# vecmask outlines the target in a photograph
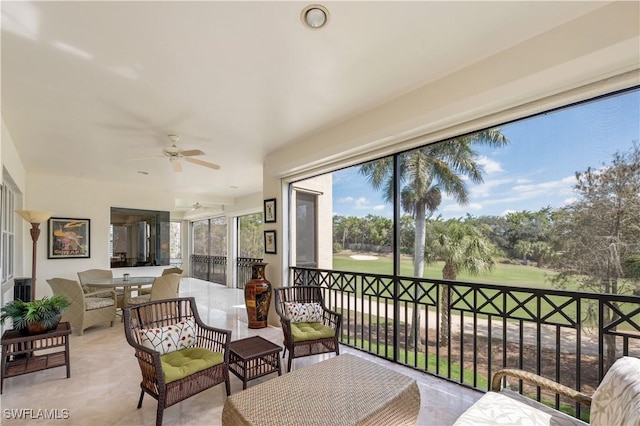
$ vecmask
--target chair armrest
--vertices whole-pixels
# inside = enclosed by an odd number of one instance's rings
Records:
[[[159,352],[141,345],[133,341],[129,341],[128,343],[135,348],[135,355],[139,363],[142,375],[142,381],[141,386],[147,387],[148,389],[155,390],[155,386],[164,385],[164,376]]]
[[[492,391],[499,392],[502,387],[502,379],[505,377],[513,377],[527,383],[535,385],[541,388],[549,390],[557,394],[562,395],[588,407],[590,407],[592,399],[591,397],[581,392],[556,382],[533,373],[517,369],[502,369],[495,373],[492,380],[491,389]]]
[[[105,290],[93,291],[88,293],[84,293],[84,297],[92,297],[96,296],[100,294],[107,294],[116,301],[116,294],[115,290],[111,289],[103,289]]]
[[[231,340],[231,331],[210,326],[196,321],[197,327],[197,346],[202,347],[217,352],[223,352],[226,360],[228,357],[228,347]]]
[[[342,314],[331,310],[324,307],[323,318],[323,323],[328,326],[336,330],[336,333],[338,333],[340,329],[342,322]]]

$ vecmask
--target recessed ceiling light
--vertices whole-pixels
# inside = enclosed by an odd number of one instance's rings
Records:
[[[322,5],[314,4],[315,5],[310,5],[304,8],[301,13],[301,19],[304,25],[311,29],[317,29],[321,28],[327,24],[329,19],[329,13],[327,9]]]

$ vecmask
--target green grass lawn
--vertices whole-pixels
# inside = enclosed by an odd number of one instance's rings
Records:
[[[553,288],[546,278],[552,271],[531,266],[503,264],[498,263],[492,271],[480,276],[476,276],[463,272],[458,273],[457,281],[474,282],[538,288]],[[376,260],[355,260],[344,254],[333,254],[333,269],[344,271],[378,274],[393,274],[393,260],[392,256],[380,257]],[[430,265],[425,265],[424,278],[442,279],[443,262],[437,262]],[[402,256],[400,270],[402,276],[413,276],[413,259]],[[577,284],[573,289],[577,289]]]
[[[506,264],[498,263],[492,271],[480,276],[475,276],[462,272],[458,274],[457,281],[533,288],[554,289],[548,279],[553,271],[532,266]],[[341,271],[392,275],[393,258],[389,256],[381,256],[376,260],[359,260],[353,259],[347,254],[333,254],[333,269]],[[442,279],[443,262],[437,262],[430,265],[425,265],[424,278]],[[401,276],[413,276],[413,260],[404,256],[401,260]],[[571,318],[577,318],[577,303],[570,303],[562,309],[562,313]],[[558,307],[571,299],[565,296],[549,296],[550,300]],[[552,306],[543,302],[540,315],[544,316],[553,310]],[[547,320],[567,323],[560,313],[556,313]],[[508,298],[507,303],[507,310],[513,309],[518,303]],[[631,305],[621,306],[622,310],[628,312],[632,309],[637,308],[637,304]],[[577,282],[573,282],[566,290],[571,291],[579,290]],[[535,313],[536,309],[535,300],[527,304],[528,309]],[[498,313],[490,306],[486,306],[484,311],[493,314]],[[521,309],[520,313],[516,311],[511,314],[516,315],[522,314],[525,319],[529,315]],[[489,296],[496,292],[490,289],[482,291]],[[584,303],[581,307],[584,317],[588,307]],[[621,329],[629,329],[629,324],[621,324]],[[468,302],[471,303],[472,293],[464,298],[469,298]],[[635,320],[640,322],[640,315],[636,315]],[[586,303],[595,306],[595,302],[587,301]],[[583,323],[587,326],[591,321]]]

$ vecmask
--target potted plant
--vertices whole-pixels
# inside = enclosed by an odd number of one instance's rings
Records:
[[[3,324],[8,317],[12,319],[14,328],[28,334],[37,334],[46,332],[56,328],[63,313],[71,304],[64,295],[57,294],[49,298],[47,297],[30,302],[25,302],[19,299],[16,299],[8,303],[0,309],[1,315],[0,320]]]

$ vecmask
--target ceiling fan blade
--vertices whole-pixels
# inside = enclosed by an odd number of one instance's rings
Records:
[[[217,170],[220,169],[220,166],[216,164],[197,159],[188,157],[184,159],[191,163],[192,163],[206,167]]]
[[[182,171],[182,167],[179,161],[177,160],[172,160],[170,161],[173,171],[176,172],[180,172]]]
[[[205,155],[205,154],[203,151],[199,150],[188,150],[186,151],[181,151],[180,154],[184,157],[196,156]]]

